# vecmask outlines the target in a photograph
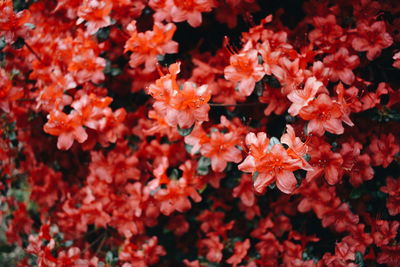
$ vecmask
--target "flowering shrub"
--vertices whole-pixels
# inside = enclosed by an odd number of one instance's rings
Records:
[[[358,0],[344,1],[322,0],[293,1],[219,0],[36,0],[0,0],[0,266],[120,266],[125,267],[152,266],[359,266],[400,266],[400,42],[400,7],[396,0]]]

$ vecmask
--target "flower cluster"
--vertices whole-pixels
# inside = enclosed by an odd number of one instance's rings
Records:
[[[217,266],[251,267],[264,266],[400,266],[400,92],[399,88],[400,58],[399,8],[396,1],[358,0],[343,1],[325,0],[288,1],[236,0],[72,0],[42,1],[0,0],[0,238],[0,266],[37,266],[44,267],[79,266],[183,266],[194,267]]]

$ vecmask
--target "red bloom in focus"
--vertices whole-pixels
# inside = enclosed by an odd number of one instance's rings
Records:
[[[136,21],[134,20],[126,27],[131,37],[126,41],[124,52],[130,51],[132,52],[129,63],[132,68],[135,68],[144,63],[146,72],[151,72],[155,70],[157,62],[157,56],[162,55],[176,53],[178,52],[178,43],[172,40],[172,38],[176,30],[175,24],[171,23],[164,25],[156,21],[152,31],[147,31],[143,33],[137,33]]]
[[[228,162],[232,162],[239,163],[242,159],[241,151],[234,146],[238,143],[236,136],[232,133],[223,134],[218,131],[211,132],[211,137],[209,141],[202,146],[200,151],[202,155],[211,159],[211,166],[214,172],[223,172]]]
[[[300,110],[300,117],[305,120],[308,120],[309,122],[307,126],[308,133],[314,133],[320,136],[322,136],[326,130],[327,131],[336,134],[342,134],[344,130],[341,120],[343,114],[342,113],[340,105],[332,100],[327,94],[320,94],[316,99],[312,101],[305,107]]]
[[[281,144],[271,144],[265,133],[259,132],[257,136],[253,133],[249,133],[246,137],[246,144],[249,149],[249,154],[243,162],[238,166],[239,170],[246,172],[257,173],[255,178],[254,185],[256,192],[261,193],[265,191],[266,187],[276,181],[277,186],[282,192],[289,194],[293,192],[297,184],[297,180],[292,172],[302,167],[301,160],[291,158]]]
[[[67,115],[61,111],[56,110],[51,112],[48,116],[48,122],[44,126],[44,131],[52,135],[58,136],[57,148],[59,149],[68,150],[72,145],[75,140],[82,144],[88,137],[88,136],[85,130],[82,126],[81,119],[77,112],[72,111],[71,113]]]
[[[230,65],[224,69],[225,78],[232,81],[239,82],[238,89],[241,95],[248,96],[253,92],[256,83],[263,78],[264,74],[264,70],[262,66],[258,64],[258,54],[257,50],[251,48],[251,44],[250,42],[244,47],[242,52],[236,55],[232,55],[230,58]]]
[[[182,128],[190,128],[196,121],[200,122],[208,120],[208,112],[210,108],[207,103],[210,99],[211,95],[206,84],[199,87],[190,82],[185,82],[180,88],[177,83],[176,76],[180,71],[180,63],[176,63],[169,66],[170,74],[164,75],[148,88],[148,92],[154,97],[156,101],[152,106],[161,114],[165,116],[165,120],[170,126],[174,127],[178,125]]]
[[[309,78],[308,78],[303,89],[301,90],[294,90],[287,95],[287,97],[292,103],[288,111],[292,116],[294,116],[298,115],[301,109],[309,104],[309,102],[313,100],[319,90],[323,85],[321,81],[317,81],[315,77],[311,77]]]

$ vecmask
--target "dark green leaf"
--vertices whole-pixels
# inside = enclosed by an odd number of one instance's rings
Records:
[[[195,124],[194,124],[189,128],[180,128],[178,124],[177,128],[178,132],[181,136],[185,136],[189,135],[192,131],[194,127]]]

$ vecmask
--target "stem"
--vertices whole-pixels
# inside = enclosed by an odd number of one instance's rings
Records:
[[[29,44],[25,41],[24,40],[25,45],[28,49],[37,59],[38,60],[43,64],[45,63],[43,61],[39,56]]]

